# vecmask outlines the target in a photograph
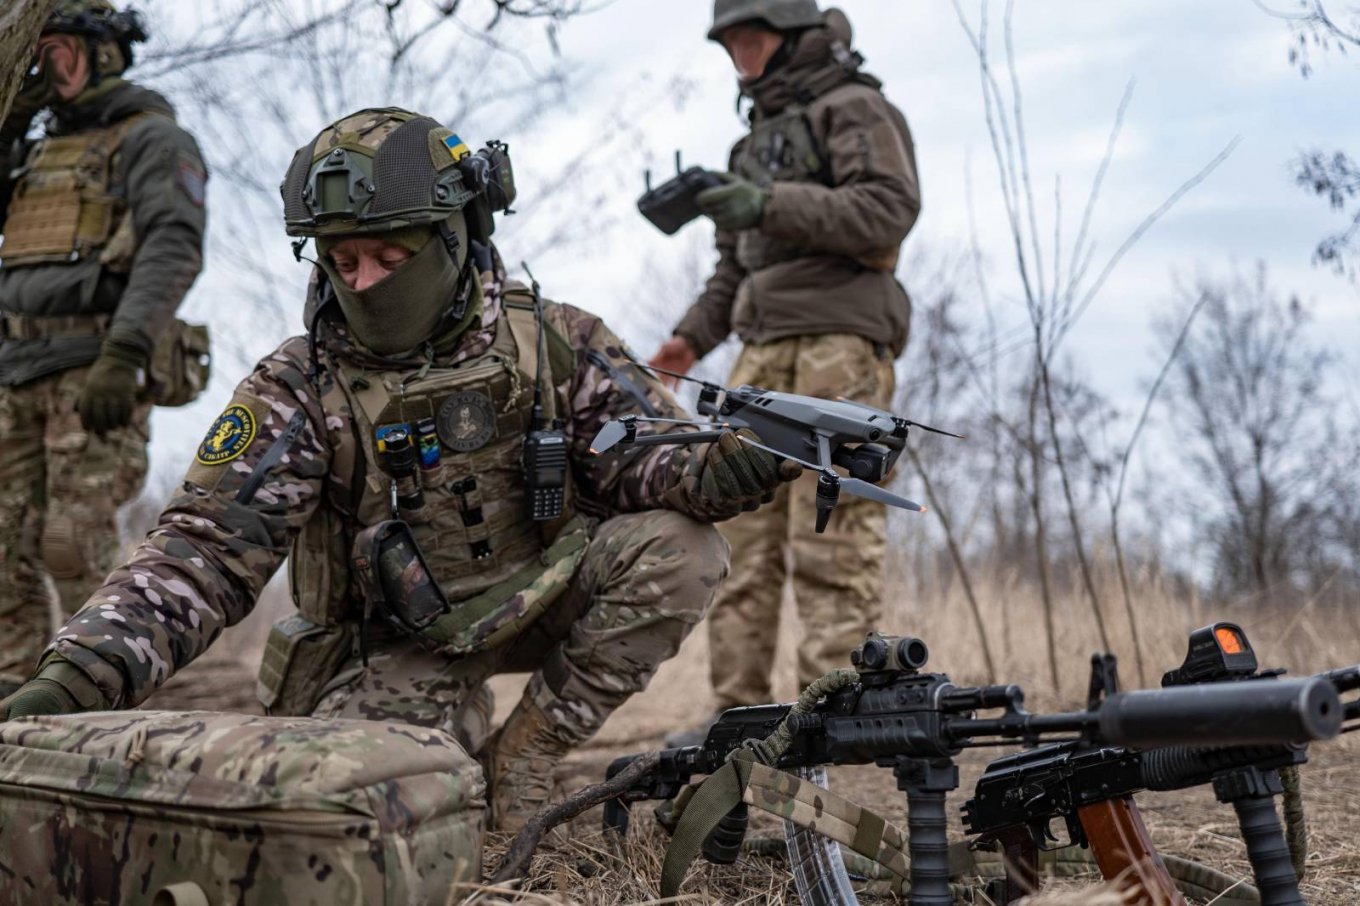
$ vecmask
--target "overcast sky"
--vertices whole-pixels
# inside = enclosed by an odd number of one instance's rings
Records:
[[[1051,237],[1055,175],[1061,174],[1066,236],[1071,236],[1126,84],[1136,79],[1136,89],[1093,228],[1098,248],[1112,251],[1142,218],[1237,136],[1242,140],[1229,160],[1167,216],[1129,255],[1072,339],[1086,369],[1114,398],[1128,400],[1154,366],[1149,320],[1172,297],[1175,279],[1264,260],[1276,286],[1314,304],[1318,335],[1352,351],[1360,347],[1360,294],[1354,284],[1310,263],[1315,242],[1342,222],[1324,203],[1293,187],[1289,162],[1308,147],[1347,148],[1360,154],[1360,119],[1354,115],[1360,64],[1344,57],[1317,58],[1314,76],[1306,81],[1288,64],[1289,30],[1248,0],[1106,0],[1100,3],[1024,0],[1017,13],[1015,43],[1025,100],[1034,182],[1042,199],[1040,232]],[[520,222],[503,234],[507,261],[519,261],[522,245],[560,226],[534,223],[534,178],[589,144],[612,108],[628,108],[641,134],[609,152],[617,158],[617,186],[591,214],[610,225],[588,243],[538,251],[531,266],[551,296],[596,310],[624,325],[644,281],[643,270],[707,244],[712,228],[697,222],[675,239],[664,238],[634,212],[645,162],[668,173],[673,150],[682,149],[687,161],[719,168],[744,128],[734,109],[735,81],[725,53],[705,40],[711,6],[706,0],[618,0],[567,25],[559,38],[562,54],[577,68],[576,88],[531,135],[507,135],[520,167]],[[966,174],[971,172],[979,244],[994,268],[996,293],[1020,319],[993,160],[985,129],[976,63],[951,5],[945,0],[847,0],[841,4],[856,26],[856,45],[908,118],[916,140],[924,198],[924,213],[909,241],[909,253],[941,255],[967,248],[970,233]],[[167,447],[200,435],[240,374],[230,374],[195,408],[157,414],[157,460],[181,456]],[[212,262],[189,308],[201,318],[217,308]],[[678,77],[688,86],[680,98],[666,88]],[[281,338],[255,337],[261,352]],[[365,102],[403,104],[403,98],[374,98]],[[494,136],[464,135],[474,145]],[[965,3],[975,24],[977,4]]]
[[[1171,276],[1264,259],[1281,287],[1314,300],[1327,335],[1357,337],[1360,301],[1355,286],[1309,263],[1317,239],[1339,223],[1336,215],[1292,185],[1289,161],[1312,146],[1360,148],[1360,119],[1354,115],[1360,67],[1345,58],[1319,59],[1315,76],[1305,82],[1287,62],[1288,29],[1247,0],[1076,2],[1026,0],[1016,16],[1016,52],[1025,96],[1035,184],[1050,218],[1039,230],[1050,235],[1054,176],[1061,173],[1068,235],[1106,143],[1116,106],[1129,80],[1136,80],[1133,99],[1096,220],[1098,246],[1111,250],[1154,207],[1237,136],[1243,139],[1231,158],[1145,238],[1120,268],[1078,338],[1100,362],[1130,370],[1144,364],[1146,317],[1171,290]],[[923,215],[909,241],[911,249],[943,252],[969,243],[965,173],[971,169],[980,244],[1002,275],[1010,272],[994,165],[984,124],[976,63],[950,4],[942,0],[851,0],[842,4],[856,26],[856,43],[892,100],[905,111],[915,136],[925,202]],[[742,127],[733,107],[734,81],[722,49],[703,41],[710,4],[696,0],[668,3],[621,0],[567,30],[563,48],[583,61],[600,85],[613,85],[649,71],[662,77],[681,70],[697,83],[684,108],[651,123],[649,148],[661,170],[668,170],[671,149],[679,147],[690,161],[719,166]],[[555,283],[580,296],[598,297],[599,269],[554,264]],[[621,250],[665,251],[668,241],[637,220]],[[632,277],[625,262],[606,271],[623,291]]]

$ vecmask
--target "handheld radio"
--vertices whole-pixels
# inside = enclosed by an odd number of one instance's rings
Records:
[[[546,417],[544,405],[543,374],[544,362],[548,355],[544,314],[539,284],[524,264],[530,278],[537,324],[538,342],[538,356],[530,430],[524,440],[522,458],[526,490],[531,519],[536,522],[549,522],[559,519],[564,512],[568,467],[567,439],[561,419]]]

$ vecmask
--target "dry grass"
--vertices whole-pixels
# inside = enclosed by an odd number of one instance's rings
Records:
[[[1184,657],[1187,631],[1219,618],[1241,622],[1254,643],[1263,666],[1282,666],[1301,674],[1360,660],[1360,610],[1330,612],[1303,600],[1213,612],[1196,599],[1181,600],[1145,581],[1136,597],[1150,685]],[[654,901],[665,843],[645,806],[639,808],[628,841],[621,846],[599,834],[598,809],[549,837],[536,860],[527,891],[464,891],[478,902],[618,904]],[[1088,603],[1073,595],[1056,601],[1061,690],[1050,688],[1040,603],[1028,589],[1000,582],[980,593],[1001,680],[1023,684],[1032,710],[1079,707],[1097,640]],[[599,780],[614,756],[658,747],[665,732],[701,718],[713,703],[697,691],[707,689],[708,649],[701,631],[660,672],[649,690],[623,706],[593,741],[564,761],[557,774],[563,792]],[[1315,747],[1303,777],[1312,837],[1304,895],[1312,906],[1342,906],[1360,902],[1360,846],[1354,839],[1354,816],[1360,813],[1354,766],[1360,740],[1351,737]],[[1139,798],[1144,815],[1162,850],[1202,861],[1239,878],[1248,871],[1232,811],[1203,789],[1179,794],[1148,794]],[[986,681],[973,627],[961,594],[947,592],[927,600],[900,595],[889,603],[883,630],[922,636],[932,647],[932,667],[950,673],[960,684]],[[751,857],[729,867],[696,864],[679,901],[690,903],[780,903],[796,901],[786,871],[776,860]],[[832,770],[834,787],[857,801],[872,805],[902,802],[889,772],[857,767]],[[1086,884],[1056,881],[1030,902],[1037,906],[1114,906],[1119,897]],[[1121,676],[1128,688],[1137,684],[1127,625],[1116,584],[1107,581],[1103,609],[1121,659]],[[239,660],[221,659],[204,669],[196,686],[192,670],[179,680],[185,689],[251,688]],[[781,646],[775,669],[775,697],[786,700],[795,695],[792,660],[798,629],[790,607],[780,628]],[[964,787],[951,798],[951,809],[962,801],[988,756],[972,752],[961,760]],[[495,682],[501,717],[513,706],[524,677],[498,677]],[[261,630],[257,625],[246,643],[237,642],[241,658],[253,661]],[[889,820],[904,821],[904,806],[884,808]],[[499,856],[499,840],[489,846],[489,868]],[[172,689],[151,706],[173,705]],[[956,819],[952,835],[963,835]],[[224,682],[224,672],[239,678]]]

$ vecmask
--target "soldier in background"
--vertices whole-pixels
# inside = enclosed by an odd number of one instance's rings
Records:
[[[473,155],[454,133],[429,118],[396,109],[365,110],[332,124],[296,154],[282,188],[288,233],[316,241],[318,261],[306,309],[307,336],[292,338],[258,364],[205,435],[183,484],[146,540],[57,636],[34,679],[0,707],[5,717],[136,706],[244,617],[287,556],[296,614],[274,627],[260,671],[261,698],[272,714],[396,721],[443,729],[485,755],[493,820],[501,830],[516,830],[551,794],[554,766],[650,678],[704,615],[727,568],[727,545],[709,523],[757,506],[800,470],[733,437],[700,447],[650,447],[591,454],[589,445],[604,423],[625,415],[686,418],[669,393],[637,366],[602,320],[570,305],[538,304],[537,293],[509,281],[491,240],[492,214],[513,202],[503,146]],[[491,674],[533,672],[522,699],[488,744]],[[417,611],[430,619],[392,621],[393,614]]]
[[[118,553],[117,508],[137,494],[146,474],[149,413],[154,401],[182,403],[182,375],[151,369],[153,349],[180,340],[174,314],[201,268],[206,171],[195,140],[177,125],[166,99],[120,77],[133,60],[133,44],[147,39],[136,13],[120,13],[105,0],[63,0],[42,31],[32,70],[0,131],[0,415],[0,691],[8,693],[31,672],[50,630],[49,577],[67,614],[75,611],[108,574]],[[25,142],[34,119],[44,108],[52,111],[43,140]]]
[[[704,291],[650,363],[682,374],[734,332],[745,343],[729,382],[826,398],[844,397],[889,409],[894,389],[893,363],[906,347],[911,302],[894,276],[901,245],[917,219],[920,201],[913,142],[904,117],[881,93],[881,82],[860,70],[862,58],[851,49],[851,25],[840,10],[820,11],[815,0],[716,0],[714,22],[708,37],[726,48],[739,75],[741,94],[751,100],[751,132],[733,147],[724,185],[699,194],[697,204],[716,223],[719,262]],[[712,681],[720,709],[770,701],[769,676],[788,561],[804,634],[798,649],[798,679],[803,685],[837,667],[880,618],[886,529],[885,509],[867,500],[849,500],[836,510],[824,535],[813,534],[816,477],[809,475],[782,491],[774,504],[724,525],[733,550],[733,572],[719,594],[709,621]],[[667,739],[674,746],[701,741],[709,723]]]

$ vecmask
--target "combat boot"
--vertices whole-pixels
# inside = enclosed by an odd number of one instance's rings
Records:
[[[513,833],[521,829],[531,816],[549,802],[554,786],[553,770],[573,746],[561,738],[553,722],[526,693],[488,745],[485,764],[490,792],[491,827],[494,831]]]

